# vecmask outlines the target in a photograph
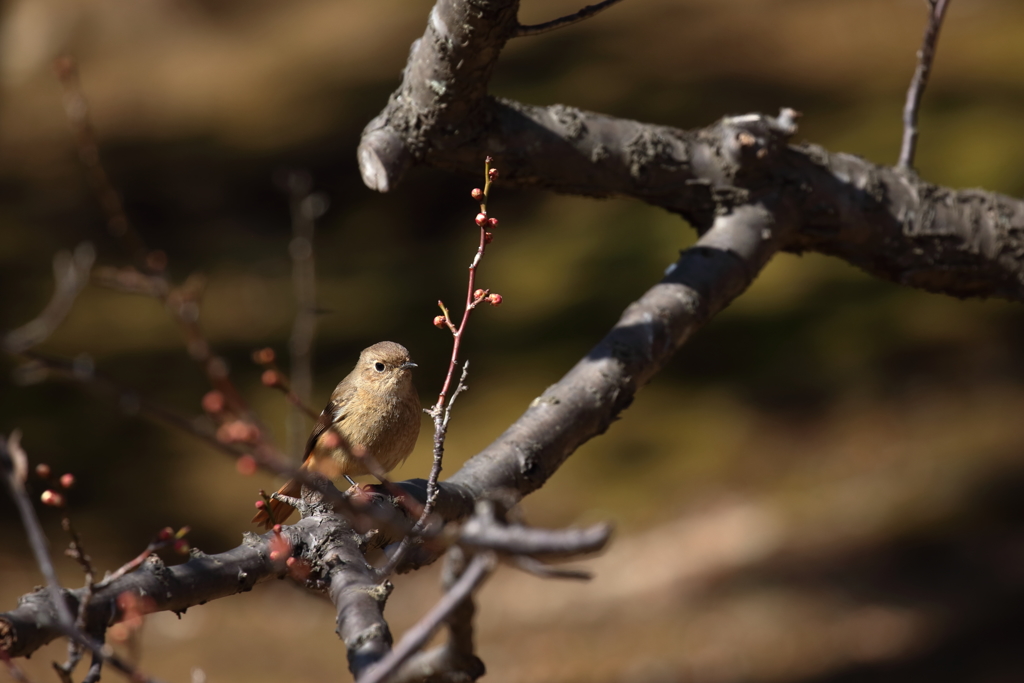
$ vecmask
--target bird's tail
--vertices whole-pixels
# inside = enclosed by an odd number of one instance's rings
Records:
[[[260,509],[251,521],[269,530],[276,523],[284,523],[294,510],[292,506],[288,504],[272,498],[269,502],[269,514],[266,508]],[[288,480],[276,493],[296,498],[301,496],[302,483],[296,480]]]

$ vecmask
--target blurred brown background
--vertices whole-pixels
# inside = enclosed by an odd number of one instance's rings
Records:
[[[480,595],[480,651],[492,681],[819,681],[1024,681],[1024,385],[1024,315],[1016,304],[953,300],[876,281],[834,259],[781,255],[744,296],[700,333],[605,435],[584,447],[524,507],[528,520],[545,526],[613,519],[620,530],[609,552],[585,564],[598,574],[588,585],[545,582],[503,569]],[[469,191],[479,181],[418,169],[390,196],[365,190],[354,165],[359,132],[395,87],[411,41],[421,35],[431,3],[388,0],[6,0],[0,27],[0,330],[34,318],[52,293],[52,254],[89,239],[105,265],[125,263],[79,167],[51,61],[64,50],[76,54],[106,164],[131,217],[150,245],[166,250],[175,279],[203,271],[210,282],[200,321],[237,381],[284,442],[286,405],[260,384],[248,352],[268,344],[284,354],[292,318],[288,204],[272,180],[282,169],[305,168],[332,203],[316,235],[319,300],[315,404],[321,404],[362,347],[384,338],[403,342],[413,351],[424,404],[436,397],[451,339],[431,326],[437,298],[459,302],[476,237]],[[898,154],[901,108],[926,16],[921,0],[629,0],[583,25],[508,45],[491,92],[537,104],[560,103],[684,128],[702,126],[725,114],[793,107],[804,112],[799,138],[889,164]],[[505,296],[503,307],[478,311],[467,341],[472,390],[457,404],[446,460],[447,473],[493,438],[582,355],[694,236],[678,218],[628,199],[597,201],[499,187],[490,206],[501,223],[480,281]],[[274,484],[268,476],[240,477],[231,462],[191,438],[121,412],[117,403],[70,384],[16,385],[6,357],[0,363],[0,433],[21,427],[29,457],[77,474],[73,514],[99,567],[110,570],[136,554],[162,526],[191,524],[194,544],[211,554],[235,546],[248,525],[255,489]],[[1024,195],[1024,6],[1017,0],[965,0],[952,3],[923,112],[918,167],[931,182]],[[150,616],[137,647],[144,671],[171,681],[322,680],[348,676],[329,604],[282,582],[174,616]],[[196,415],[206,385],[166,314],[154,302],[91,287],[44,349],[71,357],[87,353],[99,370],[186,414]],[[0,610],[41,582],[9,500],[0,504]],[[436,567],[399,580],[387,612],[398,636],[437,598]],[[521,20],[536,23],[579,8],[574,0],[525,1]],[[48,680],[64,646],[53,646],[24,664],[35,680]],[[397,477],[426,476],[429,440],[425,437]],[[56,553],[65,543],[52,510],[42,510]],[[65,583],[82,582],[71,561],[60,560]],[[269,618],[289,624],[281,639]]]

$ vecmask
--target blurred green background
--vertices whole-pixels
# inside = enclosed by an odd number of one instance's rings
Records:
[[[586,586],[543,581],[504,569],[481,593],[479,648],[494,681],[1024,681],[1024,420],[1024,317],[1018,304],[959,300],[891,286],[825,257],[780,255],[737,302],[698,334],[606,435],[584,446],[524,507],[527,520],[545,526],[615,520],[619,534],[608,553],[587,563],[598,577]],[[261,387],[250,350],[270,345],[284,357],[295,308],[291,285],[289,208],[272,179],[284,169],[306,169],[331,202],[315,238],[320,319],[316,343],[314,404],[321,404],[364,346],[386,338],[407,344],[420,366],[417,382],[425,405],[437,395],[451,339],[430,325],[439,298],[458,304],[476,239],[470,190],[480,181],[418,168],[389,196],[364,189],[354,162],[359,133],[397,84],[411,41],[422,34],[430,3],[387,0],[146,0],[7,0],[0,21],[0,330],[32,320],[52,295],[52,255],[88,239],[106,266],[126,263],[82,172],[50,62],[63,51],[76,54],[106,166],[133,222],[151,246],[165,250],[176,281],[200,271],[209,278],[201,325],[246,394],[284,444],[286,407],[279,395]],[[564,103],[613,115],[689,128],[707,125],[722,115],[793,107],[803,112],[800,138],[889,165],[898,155],[903,100],[927,9],[921,0],[630,0],[579,26],[508,44],[491,92],[537,104]],[[490,209],[502,221],[479,280],[505,297],[501,308],[477,310],[465,348],[472,365],[471,388],[456,407],[446,458],[446,473],[491,441],[598,339],[695,236],[679,218],[629,199],[592,200],[516,190],[497,185]],[[191,524],[194,544],[211,554],[236,546],[248,524],[256,489],[275,485],[269,476],[240,477],[229,460],[191,438],[121,411],[116,401],[75,384],[15,384],[16,359],[0,359],[0,433],[20,427],[30,458],[76,474],[74,518],[100,568],[113,569],[137,553],[161,526]],[[952,3],[921,118],[920,173],[935,183],[1024,195],[1024,5],[1017,0],[967,0]],[[277,582],[175,617],[159,613],[124,647],[151,674],[173,681],[310,680],[348,676],[329,603]],[[195,416],[207,385],[167,314],[151,301],[90,286],[44,350],[72,358],[86,353],[100,371],[185,414]],[[0,610],[40,582],[11,503],[3,498],[0,515]],[[388,611],[397,636],[437,598],[436,567],[399,580]],[[573,1],[523,2],[523,24],[577,10]],[[54,645],[24,664],[35,680],[47,680],[64,648]],[[396,478],[426,476],[430,441],[424,438]],[[41,510],[56,553],[64,544],[55,513]],[[73,563],[60,560],[66,583],[82,581]]]

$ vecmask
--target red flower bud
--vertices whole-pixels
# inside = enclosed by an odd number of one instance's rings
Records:
[[[476,289],[473,293],[473,298],[475,299],[479,299],[485,296],[485,291],[482,289]]]
[[[64,506],[64,498],[62,494],[48,489],[42,493],[40,498],[42,503],[46,505],[59,508]]]
[[[169,527],[165,527],[158,532],[157,537],[158,541],[166,541],[171,539],[174,535],[173,528]]]
[[[486,224],[487,220],[487,215],[482,212],[476,216],[475,221],[478,226],[482,227]]]
[[[187,540],[183,539],[179,539],[174,543],[173,547],[175,551],[181,554],[185,554],[189,552],[190,546]]]
[[[499,176],[499,171],[495,168],[491,168],[488,173],[488,178],[492,181],[496,180]]]
[[[484,196],[482,189],[478,188],[474,188],[471,193],[472,198],[478,202],[483,200]]]
[[[72,487],[75,482],[75,478],[73,474],[69,473],[66,473],[60,477],[60,483],[63,488],[68,489]]]
[[[273,532],[278,535],[280,535],[282,529],[282,525],[280,524],[275,524],[273,527]]]
[[[280,375],[276,370],[268,369],[261,376],[261,381],[265,386],[273,388],[282,384]]]
[[[487,244],[491,243],[493,239],[493,234],[490,232],[485,232],[484,237],[484,243]]]
[[[488,219],[488,226],[492,229],[497,228],[498,226],[498,219],[492,217]]]
[[[446,321],[444,316],[438,315],[433,320],[433,324],[437,327],[442,329],[445,325]]]
[[[49,479],[52,473],[51,469],[49,465],[44,463],[41,463],[36,466],[35,471],[38,476],[43,479]]]
[[[501,295],[496,293],[491,293],[487,298],[488,302],[493,306],[499,306],[502,302],[503,299]]]
[[[225,407],[225,396],[219,391],[214,390],[206,393],[203,397],[202,402],[202,406],[205,411],[212,414],[217,414],[223,411]]]
[[[261,500],[259,500],[255,502],[255,508],[259,510],[263,510],[265,506],[265,501]]]
[[[238,473],[244,476],[250,476],[255,473],[257,466],[255,459],[250,454],[246,454],[239,457],[236,461],[236,469]]]
[[[486,164],[490,164],[493,163],[493,158],[489,155],[485,157],[485,162]]]

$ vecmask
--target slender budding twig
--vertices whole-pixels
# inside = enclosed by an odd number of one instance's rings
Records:
[[[918,136],[917,124],[919,111],[934,59],[938,37],[950,0],[928,0],[929,8],[928,20],[920,49],[917,54],[918,63],[908,90],[903,115],[904,130],[898,164],[898,168],[909,171],[913,168]]]
[[[488,289],[477,289],[476,284],[477,269],[493,236],[491,230],[497,227],[498,219],[488,216],[487,203],[492,183],[500,176],[498,170],[492,167],[493,160],[489,155],[485,160],[483,189],[475,188],[470,195],[480,203],[480,209],[474,221],[480,230],[478,246],[468,270],[468,281],[465,305],[461,321],[457,328],[452,320],[449,310],[442,301],[437,301],[442,314],[434,319],[435,326],[448,329],[453,336],[453,347],[446,376],[436,402],[432,408],[425,410],[434,422],[433,459],[427,483],[425,503],[416,523],[389,558],[388,562],[378,571],[383,580],[391,575],[406,557],[414,541],[423,534],[437,500],[439,476],[442,470],[444,447],[452,407],[459,394],[468,388],[465,382],[468,372],[468,361],[463,365],[460,378],[454,390],[449,396],[455,371],[458,366],[461,346],[471,313],[478,306],[486,302],[494,306],[501,305],[502,297]]]

